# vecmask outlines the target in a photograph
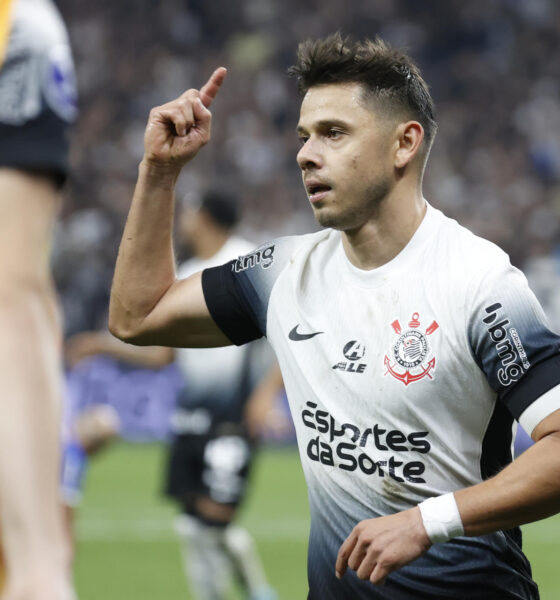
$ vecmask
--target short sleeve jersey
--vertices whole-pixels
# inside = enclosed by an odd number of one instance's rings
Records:
[[[358,521],[411,508],[426,498],[473,485],[491,476],[510,461],[514,418],[530,432],[539,421],[560,406],[558,394],[546,393],[560,383],[560,339],[547,328],[545,317],[523,274],[511,265],[506,254],[495,245],[476,236],[429,205],[425,217],[409,243],[391,262],[367,272],[353,267],[344,253],[339,232],[328,230],[303,236],[281,238],[221,267],[203,272],[203,288],[211,315],[232,342],[240,344],[265,334],[274,348],[281,367],[296,428],[300,453],[309,491],[312,522],[309,550],[310,598],[409,598],[421,581],[430,597],[459,598],[469,576],[464,567],[472,559],[494,565],[504,561],[502,576],[494,573],[497,586],[527,587],[527,595],[487,596],[505,598],[533,598],[534,589],[525,560],[519,549],[517,534],[484,536],[482,559],[463,538],[433,547],[427,555],[389,577],[397,588],[375,588],[350,574],[339,581],[333,577],[337,549]],[[450,574],[446,579],[438,554],[458,545],[462,553],[444,561]],[[507,578],[513,560],[519,578]],[[462,562],[461,577],[451,563]]]
[[[67,32],[59,13],[51,0],[7,0],[12,5],[6,13],[9,20],[3,61],[0,65],[0,166],[51,172],[60,182],[64,180],[67,170],[69,142],[69,129],[77,114],[76,84],[73,64]]]

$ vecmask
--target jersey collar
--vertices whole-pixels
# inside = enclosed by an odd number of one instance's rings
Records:
[[[419,258],[423,247],[432,237],[444,217],[443,213],[426,202],[427,210],[421,223],[405,247],[390,261],[380,267],[370,270],[363,270],[353,265],[348,259],[344,250],[341,237],[339,240],[337,252],[340,269],[345,278],[363,287],[376,287],[386,284],[395,274],[411,268],[411,263]]]

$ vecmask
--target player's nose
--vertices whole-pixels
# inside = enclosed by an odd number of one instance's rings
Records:
[[[299,166],[302,170],[315,169],[322,167],[322,159],[315,142],[310,137],[301,148],[298,153],[296,158]]]

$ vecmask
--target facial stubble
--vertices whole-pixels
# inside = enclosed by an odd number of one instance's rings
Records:
[[[355,202],[351,202],[349,206],[345,207],[334,201],[332,205],[323,207],[320,206],[314,207],[314,215],[319,224],[324,227],[342,231],[351,231],[359,228],[369,221],[376,220],[379,216],[384,201],[391,189],[391,179],[388,175],[384,174],[371,183],[361,194],[361,199]]]

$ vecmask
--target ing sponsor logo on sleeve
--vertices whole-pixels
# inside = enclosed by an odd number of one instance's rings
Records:
[[[232,263],[232,270],[237,273],[253,268],[259,265],[264,269],[268,269],[274,262],[274,258],[275,244],[263,246],[249,254],[240,257]]]
[[[499,311],[503,308],[500,303],[496,303],[489,306],[484,309],[487,316],[482,319],[487,328],[487,332],[494,345],[499,360],[497,372],[497,377],[501,385],[505,387],[520,379],[523,374],[529,369],[530,365],[527,355],[517,331],[514,327],[507,327],[511,324],[507,317],[500,318]]]

